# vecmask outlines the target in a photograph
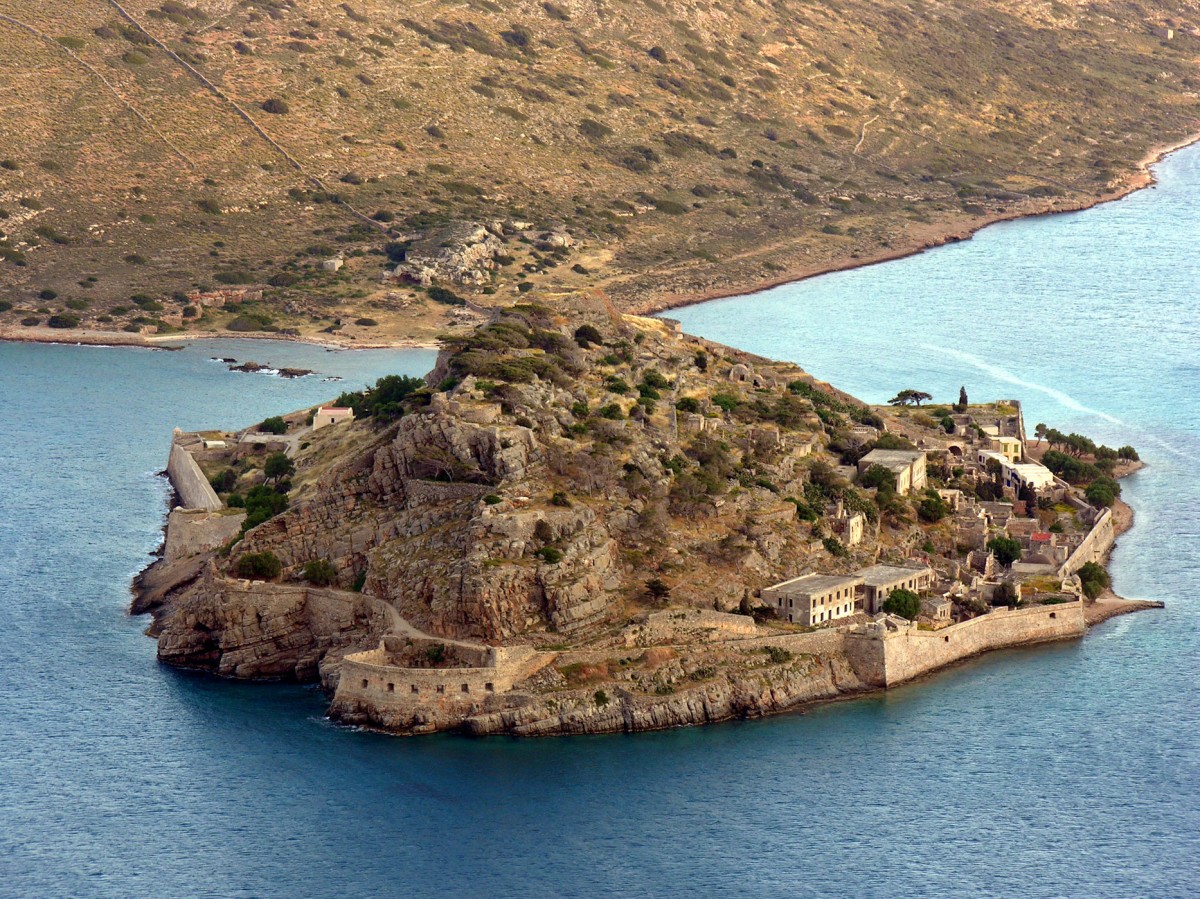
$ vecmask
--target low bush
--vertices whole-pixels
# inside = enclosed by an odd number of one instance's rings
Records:
[[[325,587],[335,583],[337,576],[336,570],[330,562],[324,559],[310,561],[306,564],[303,570],[304,579],[316,586]]]
[[[236,571],[239,577],[248,579],[261,580],[269,580],[279,577],[283,568],[279,559],[269,550],[255,553],[247,553],[239,558],[236,565]]]

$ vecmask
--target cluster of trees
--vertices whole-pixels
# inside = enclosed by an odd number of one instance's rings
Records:
[[[402,375],[388,375],[378,380],[375,385],[363,391],[342,393],[334,405],[352,408],[357,418],[374,417],[383,421],[390,421],[400,418],[404,411],[404,402],[425,386],[423,379]]]
[[[1089,503],[1098,507],[1111,507],[1119,497],[1121,493],[1121,488],[1118,482],[1111,477],[1101,476],[1088,485],[1084,492]]]
[[[1098,445],[1088,437],[1077,433],[1065,433],[1040,423],[1035,426],[1035,434],[1040,442],[1044,439],[1052,449],[1057,449],[1077,459],[1089,454],[1099,461],[1139,461],[1139,454],[1131,445],[1125,445],[1115,450],[1104,445]]]

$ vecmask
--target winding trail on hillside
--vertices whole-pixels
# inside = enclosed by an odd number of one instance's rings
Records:
[[[116,0],[105,0],[124,19],[186,71],[204,87],[226,105],[293,168],[312,184],[325,193],[332,193],[320,178],[307,170],[302,163],[277,141],[236,101],[217,85],[148,30]],[[380,232],[387,233],[387,227],[361,212],[339,197],[337,203],[352,215]]]
[[[117,89],[104,75],[66,46],[47,34],[24,22],[9,15],[0,13],[0,20],[25,31],[46,42],[50,43],[97,79],[117,98],[119,102],[188,165],[192,169],[196,168],[194,162],[176,145],[160,131],[125,97]]]

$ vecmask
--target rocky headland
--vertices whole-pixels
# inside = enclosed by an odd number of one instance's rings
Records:
[[[1077,572],[1111,547],[1112,524],[1065,488],[1022,527],[989,474],[963,462],[988,439],[971,414],[1015,420],[1010,406],[962,407],[960,435],[947,432],[950,409],[871,408],[796,368],[682,334],[670,321],[623,315],[600,299],[582,299],[568,313],[531,304],[513,306],[466,336],[451,338],[425,382],[396,378],[338,400],[356,411],[356,421],[314,429],[307,410],[287,416],[289,435],[178,437],[173,459],[190,482],[207,476],[222,495],[208,510],[174,510],[163,559],[139,578],[135,611],[150,611],[162,662],[231,677],[320,681],[333,697],[330,714],[342,721],[394,731],[541,734],[640,730],[757,716],[890,685],[991,648],[1080,636],[1086,629],[1088,583]],[[861,610],[818,627],[789,623],[762,599],[762,588],[809,571],[843,575],[877,563],[931,570],[932,612],[879,616]],[[929,483],[906,493],[853,465],[876,447],[906,447],[928,461]],[[1032,559],[1025,577],[998,566],[986,544],[992,536],[1033,533],[1046,526],[1062,534],[1058,552]],[[1087,531],[1107,527],[1103,542]]]

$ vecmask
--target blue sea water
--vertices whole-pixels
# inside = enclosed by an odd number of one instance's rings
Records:
[[[1200,150],[1186,150],[1159,166],[1160,186],[1089,212],[1006,224],[922,256],[675,312],[689,331],[799,364],[872,402],[912,386],[952,400],[963,383],[973,398],[1019,395],[1033,421],[1137,446],[1151,466],[1124,484],[1139,523],[1120,543],[1112,568],[1121,593],[1166,600],[1168,609],[1110,621],[1079,642],[992,654],[882,695],[761,721],[640,735],[538,740],[387,737],[330,726],[316,689],[226,682],[158,667],[144,620],[127,617],[128,582],[158,541],[167,492],[159,471],[174,427],[241,426],[284,409],[304,407],[390,372],[420,374],[433,363],[429,351],[332,352],[291,344],[199,343],[175,353],[59,346],[0,346],[0,896],[662,896],[1186,896],[1200,894],[1200,523],[1200,308]],[[343,375],[345,384],[230,373],[212,354]]]

